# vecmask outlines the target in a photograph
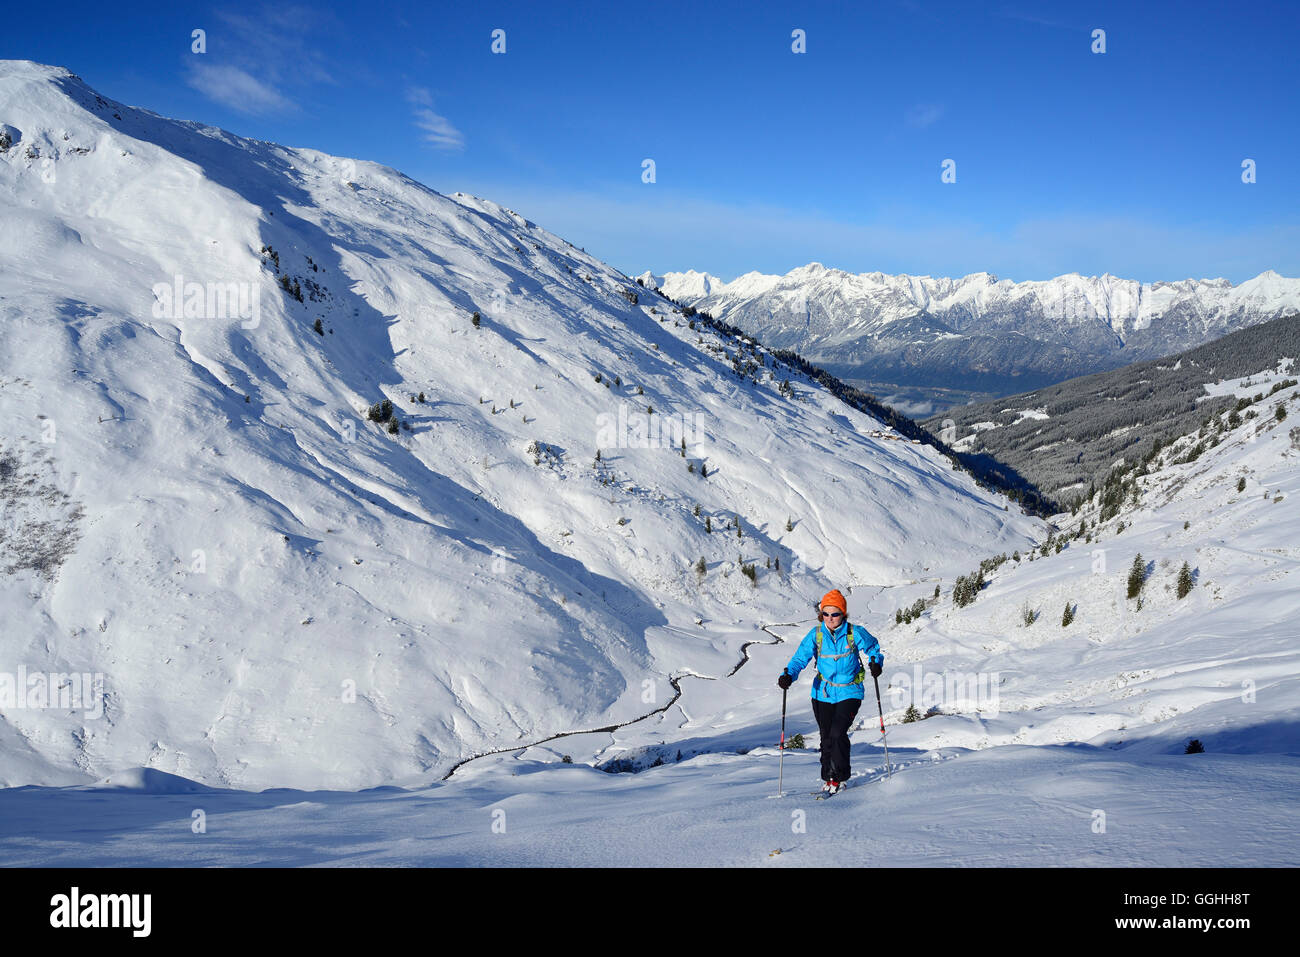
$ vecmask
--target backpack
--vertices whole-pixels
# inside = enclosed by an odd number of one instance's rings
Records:
[[[845,683],[832,682],[823,678],[819,669],[813,684],[813,691],[816,692],[822,683],[832,687],[850,687],[854,685],[864,683],[866,674],[865,669],[861,665],[853,681]],[[831,659],[837,659],[851,654],[856,656],[858,652],[853,634],[853,627],[851,622],[847,622],[847,638],[849,650],[843,653],[827,656]],[[822,624],[818,622],[814,650],[814,666],[819,660],[823,634]]]

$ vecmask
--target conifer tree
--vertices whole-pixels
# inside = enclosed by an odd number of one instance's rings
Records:
[[[1139,596],[1145,581],[1145,565],[1139,552],[1135,557],[1128,578],[1127,597],[1131,599]]]

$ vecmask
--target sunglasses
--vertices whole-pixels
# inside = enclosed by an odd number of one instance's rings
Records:
[[[834,618],[836,619],[844,617],[844,613],[839,611],[827,611],[822,613],[824,618]]]

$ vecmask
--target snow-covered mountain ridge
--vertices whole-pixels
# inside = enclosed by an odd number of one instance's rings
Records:
[[[1300,310],[1300,279],[1283,277],[1270,269],[1236,286],[1224,278],[1144,283],[1108,275],[1083,277],[1075,272],[1048,280],[1015,282],[983,272],[956,278],[847,272],[812,262],[780,276],[750,272],[727,283],[704,272],[642,274],[643,283],[741,328],[775,348],[793,348],[843,378],[902,386],[963,387],[1006,394],[1036,388],[1068,378],[1181,351],[1238,329]]]
[[[1180,303],[1195,302],[1209,330],[1215,322],[1247,314],[1270,318],[1300,309],[1300,278],[1285,278],[1271,269],[1236,286],[1224,278],[1144,283],[1107,274],[1093,277],[1070,273],[1047,280],[1017,282],[982,271],[957,278],[884,274],[880,272],[854,274],[813,262],[780,276],[749,272],[729,282],[695,270],[657,275],[647,272],[638,277],[675,299],[694,303],[713,296],[727,304],[717,309],[718,318],[725,318],[730,303],[803,286],[809,297],[837,295],[846,302],[860,302],[862,312],[872,311],[874,320],[885,324],[923,311],[953,319],[954,329],[965,330],[1026,300],[1044,314],[1061,320],[1062,325],[1103,321],[1122,343],[1132,331],[1148,327]]]
[[[626,721],[663,707],[678,676],[687,696],[734,671],[759,622],[785,620],[831,587],[880,586],[963,570],[977,554],[1028,545],[1044,526],[980,487],[932,448],[872,437],[881,424],[757,354],[757,372],[740,378],[729,363],[744,346],[697,327],[625,276],[499,204],[460,194],[442,195],[384,166],[251,140],[112,102],[61,68],[0,62],[0,403],[0,491],[7,506],[0,528],[0,676],[100,675],[95,709],[0,697],[0,783],[79,783],[139,765],[214,785],[348,787],[431,780],[473,753]]]

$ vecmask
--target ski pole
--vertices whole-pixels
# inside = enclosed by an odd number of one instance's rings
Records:
[[[890,762],[883,718],[883,711],[877,677],[873,675],[873,682],[875,687],[878,705],[878,711],[880,718],[880,728],[885,749],[887,764],[887,776],[892,780],[892,766]]]
[[[783,765],[785,734],[786,708],[787,689],[783,689],[781,739],[779,765],[778,797],[783,796]]]

